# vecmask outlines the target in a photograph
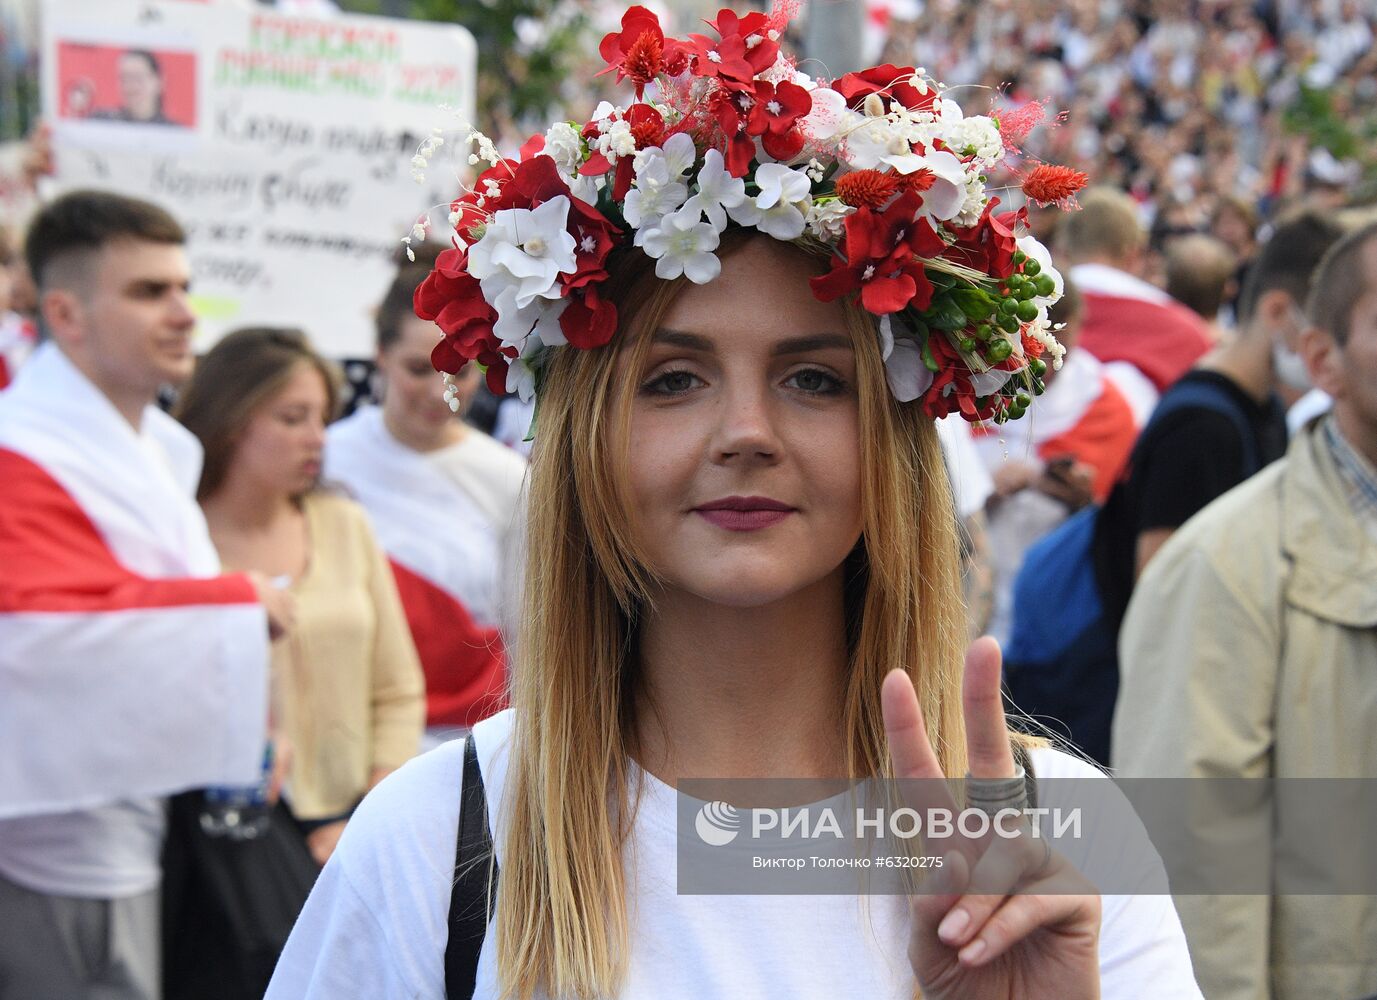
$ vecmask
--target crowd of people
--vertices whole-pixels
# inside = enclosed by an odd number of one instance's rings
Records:
[[[665,950],[681,940],[703,957],[683,995],[719,991],[736,976],[764,994],[859,982],[880,994],[892,984],[867,929],[830,911],[805,928],[759,899],[722,911],[688,910],[662,872],[609,876],[620,846],[674,864],[640,818],[618,843],[597,839],[606,810],[577,779],[600,768],[672,831],[673,793],[656,776],[733,770],[775,732],[773,764],[826,773],[834,760],[906,758],[915,777],[961,769],[991,779],[1013,769],[1003,712],[1038,738],[1017,752],[1040,777],[1086,777],[1095,763],[1123,777],[1372,778],[1377,772],[1372,713],[1377,645],[1377,225],[1357,154],[1335,157],[1289,116],[1314,93],[1358,136],[1377,75],[1371,3],[1160,0],[1063,8],[1037,1],[977,6],[931,2],[910,20],[886,11],[884,59],[985,86],[1006,113],[1042,100],[1068,120],[1039,133],[1031,152],[1085,169],[1095,181],[1072,214],[1030,213],[1065,282],[1050,318],[1066,354],[1024,419],[995,425],[951,418],[878,431],[840,389],[782,417],[761,406],[675,416],[666,402],[693,372],[659,368],[653,344],[630,408],[629,473],[596,442],[623,373],[614,361],[556,364],[542,391],[541,447],[530,465],[532,405],[494,396],[473,364],[442,384],[431,363],[439,329],[412,308],[445,247],[414,246],[376,310],[376,399],[345,401],[338,368],[297,328],[240,328],[195,358],[185,232],[163,208],[119,193],[76,191],[42,206],[17,249],[0,241],[0,757],[0,927],[0,999],[453,995],[454,962],[470,961],[468,989],[537,960],[570,992],[613,979],[619,960],[594,932],[640,946],[625,988],[651,992],[684,966]],[[1043,873],[1073,880],[1048,913],[1069,960],[1043,968],[1011,931],[995,943],[1020,970],[1104,983],[1106,996],[1308,997],[1377,995],[1373,896],[1110,896],[1100,899],[1050,858]],[[623,293],[713,357],[731,358],[734,330],[766,355],[800,323],[845,323],[807,293],[801,256],[757,239],[726,251],[721,281],[669,298],[633,281]],[[807,586],[786,610],[757,613],[799,574],[678,533],[674,515],[702,476],[753,475],[794,462],[809,521],[790,549],[835,571],[837,593]],[[516,800],[529,852],[498,838],[506,909],[468,959],[453,959],[472,791],[491,802]],[[883,934],[913,934],[912,963],[927,996],[962,995],[979,924],[953,926],[950,896],[901,914],[876,913]],[[854,525],[893,515],[912,492],[911,549],[881,566],[926,613],[911,617],[875,599],[860,638]],[[887,642],[940,649],[939,694],[870,673],[840,677],[848,644],[883,651]],[[847,431],[874,434],[904,481],[858,466]],[[1266,839],[1272,814],[1262,807],[1198,835]],[[796,963],[751,951],[759,929],[799,940]],[[787,679],[814,667],[823,683],[802,694]],[[820,738],[844,715],[851,742]],[[640,600],[652,574],[664,603]],[[554,854],[570,878],[550,882]]]

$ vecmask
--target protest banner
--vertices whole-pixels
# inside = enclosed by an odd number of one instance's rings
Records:
[[[156,0],[54,0],[43,8],[43,104],[54,138],[57,189],[101,187],[148,199],[167,207],[187,227],[200,325],[196,348],[202,351],[230,329],[245,325],[300,326],[330,356],[365,358],[373,353],[372,311],[386,290],[401,243],[421,214],[454,196],[454,171],[439,171],[422,187],[412,179],[410,160],[434,127],[451,129],[472,119],[477,50],[472,36],[461,27],[365,16],[293,17],[262,8]],[[446,235],[443,210],[436,212],[439,239]]]

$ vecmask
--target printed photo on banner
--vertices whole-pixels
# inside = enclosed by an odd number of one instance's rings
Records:
[[[145,48],[63,41],[56,46],[59,118],[65,121],[79,120],[191,129],[197,125],[197,55],[195,51]]]

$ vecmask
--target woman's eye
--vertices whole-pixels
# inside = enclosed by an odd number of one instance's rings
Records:
[[[799,389],[807,393],[819,395],[828,395],[841,391],[844,387],[844,383],[838,378],[824,371],[817,369],[803,369],[790,376],[787,382],[792,383]]]
[[[643,390],[652,394],[667,395],[677,395],[691,390],[700,380],[690,372],[682,370],[671,370],[663,373],[644,384]]]

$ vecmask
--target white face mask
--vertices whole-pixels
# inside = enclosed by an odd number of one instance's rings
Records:
[[[1274,335],[1272,347],[1273,368],[1277,378],[1283,385],[1300,392],[1308,391],[1313,385],[1303,359],[1300,354],[1289,349],[1281,337]],[[1306,328],[1306,320],[1304,315],[1293,303],[1291,313],[1298,333]]]
[[[1276,339],[1273,343],[1273,366],[1277,379],[1284,385],[1296,391],[1307,391],[1313,386],[1303,358],[1297,353],[1289,350],[1282,341]]]

